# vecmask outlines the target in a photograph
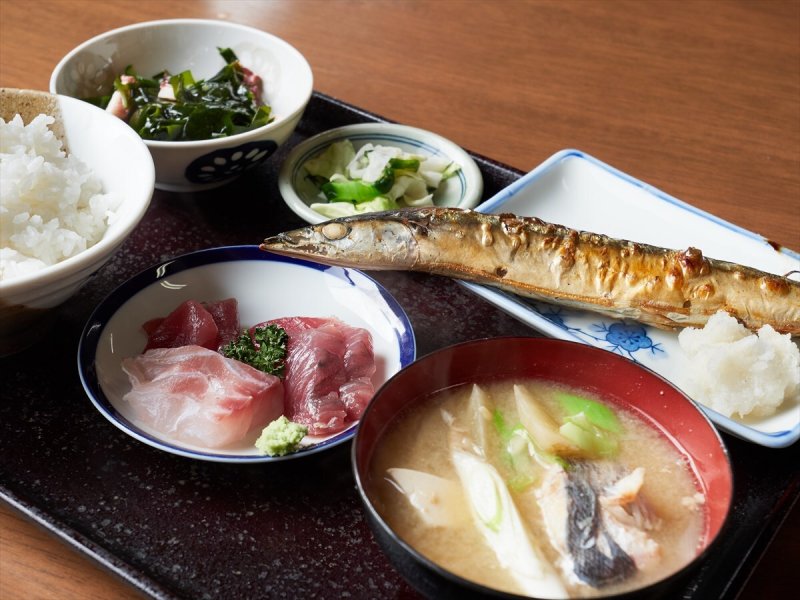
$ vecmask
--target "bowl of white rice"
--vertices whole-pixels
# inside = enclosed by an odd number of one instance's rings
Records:
[[[149,151],[140,138],[125,124],[96,107],[69,97],[36,91],[0,88],[0,356],[24,349],[45,332],[53,310],[69,298],[110,258],[140,221],[149,205],[154,189],[154,166]]]

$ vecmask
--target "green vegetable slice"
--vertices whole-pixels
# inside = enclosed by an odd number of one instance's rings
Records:
[[[356,204],[373,200],[381,194],[376,185],[365,183],[360,180],[335,180],[324,184],[321,188],[329,202],[352,202]]]
[[[433,194],[443,180],[457,172],[460,168],[457,164],[438,156],[427,157],[405,152],[396,147],[365,144],[357,152],[350,140],[345,139],[331,144],[322,151],[303,163],[307,179],[317,187],[328,204],[349,203],[355,208],[338,208],[325,209],[322,202],[313,203],[311,208],[327,217],[350,215],[368,211],[363,205],[384,197],[390,204],[385,210],[407,206],[427,206],[433,204]]]
[[[622,431],[622,427],[617,416],[611,408],[594,400],[566,392],[558,392],[555,397],[564,412],[563,423],[558,430],[562,435],[593,456],[609,457],[616,454],[619,446],[618,437]]]
[[[568,462],[555,455],[542,450],[525,427],[519,423],[513,427],[509,426],[504,416],[500,410],[496,409],[492,412],[492,422],[497,433],[504,446],[504,457],[511,471],[512,475],[508,482],[509,488],[516,492],[522,492],[538,480],[535,462],[544,467],[557,464],[564,468],[568,468]]]
[[[622,428],[616,414],[607,406],[598,402],[576,395],[564,392],[558,392],[555,397],[564,411],[567,418],[581,413],[584,414],[590,423],[605,430],[617,433],[621,432]]]
[[[583,414],[570,418],[558,429],[562,435],[593,456],[600,457],[612,457],[618,452],[619,444],[616,434],[605,431],[589,423]]]

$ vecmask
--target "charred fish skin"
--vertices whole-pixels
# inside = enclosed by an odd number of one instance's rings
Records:
[[[587,480],[571,472],[567,477],[567,494],[569,501],[567,524],[567,547],[569,554],[573,557],[574,573],[581,581],[595,588],[600,588],[623,581],[632,576],[637,570],[635,562],[616,542],[606,531],[602,530],[597,495]]]
[[[664,329],[702,326],[717,310],[725,310],[753,331],[767,323],[779,332],[800,335],[800,282],[733,263],[705,257],[696,247],[683,250],[667,249],[552,224],[533,217],[521,217],[510,214],[488,214],[456,208],[421,207],[346,217],[284,233],[264,240],[261,249],[335,265],[366,269],[392,269],[421,271],[493,286],[522,296],[622,318],[629,318]]]
[[[547,469],[535,495],[542,517],[547,537],[559,556],[556,563],[566,580],[577,586],[587,585],[598,590],[627,580],[638,572],[648,570],[660,562],[661,549],[650,536],[646,525],[628,519],[613,531],[610,526],[606,494],[609,482],[614,481],[618,475],[614,466],[607,463],[597,468],[581,461],[572,461],[567,469],[555,465]],[[641,504],[637,487],[629,504]]]

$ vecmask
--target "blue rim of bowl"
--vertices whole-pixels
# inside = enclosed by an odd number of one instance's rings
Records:
[[[354,272],[374,285],[389,308],[405,326],[405,332],[395,331],[400,352],[399,359],[401,369],[410,364],[416,359],[416,342],[410,320],[396,299],[377,281],[360,271],[325,265],[267,253],[254,244],[213,248],[189,253],[150,267],[134,276],[113,290],[94,310],[83,329],[79,340],[77,356],[77,368],[82,385],[90,400],[101,414],[115,426],[132,437],[152,447],[180,456],[214,462],[233,463],[263,463],[284,461],[308,456],[341,444],[353,438],[358,428],[358,423],[327,439],[284,456],[240,455],[222,454],[189,449],[176,444],[166,442],[146,432],[120,414],[107,397],[100,386],[95,361],[96,352],[105,327],[117,311],[133,296],[158,280],[177,273],[210,264],[238,261],[261,261],[283,263],[321,271],[328,271],[353,285],[357,285],[349,274]]]

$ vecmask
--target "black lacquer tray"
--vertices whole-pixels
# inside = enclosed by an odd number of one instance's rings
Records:
[[[292,138],[264,165],[223,188],[196,194],[172,194],[156,191],[149,212],[119,252],[60,310],[51,336],[21,354],[0,359],[0,497],[146,593],[158,598],[221,598],[283,597],[418,598],[381,554],[366,524],[350,467],[350,443],[304,460],[244,466],[199,462],[158,451],[123,434],[98,413],[82,390],[76,366],[77,339],[93,308],[119,284],[145,268],[180,254],[214,246],[257,243],[269,235],[304,224],[285,206],[277,190],[277,171],[290,148],[306,137],[340,125],[384,120],[317,92]],[[734,598],[800,493],[800,444],[776,451],[723,435],[733,463],[736,489],[733,511],[720,540],[676,598]],[[415,330],[419,357],[448,344],[495,335],[539,335],[448,279],[420,274],[384,272],[371,274],[390,291],[406,310]],[[519,171],[475,155],[485,181],[485,199],[523,175]]]

